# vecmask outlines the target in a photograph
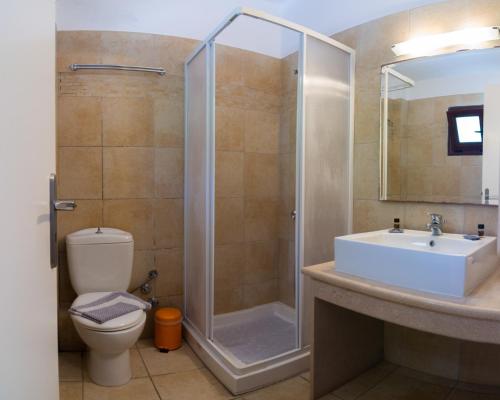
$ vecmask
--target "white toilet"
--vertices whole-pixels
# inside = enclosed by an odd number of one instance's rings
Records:
[[[113,291],[126,291],[130,282],[132,270],[134,241],[131,234],[121,230],[109,228],[92,228],[78,231],[67,235],[66,240],[68,259],[68,266],[71,284],[78,295],[77,299],[73,302],[72,307],[89,303]],[[129,349],[135,344],[143,330],[146,319],[146,314],[142,309],[133,312],[100,324],[79,316],[71,315],[72,320],[78,333],[89,349],[87,364],[89,376],[97,384],[107,386],[116,386],[125,384],[131,379],[131,371]]]

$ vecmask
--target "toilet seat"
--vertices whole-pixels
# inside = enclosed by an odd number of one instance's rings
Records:
[[[102,332],[114,332],[128,329],[141,323],[145,317],[145,312],[142,310],[137,310],[100,324],[83,317],[71,314],[72,319],[83,327],[90,330]],[[100,298],[112,292],[92,292],[79,295],[73,302],[71,307],[76,307],[85,304],[87,304]]]

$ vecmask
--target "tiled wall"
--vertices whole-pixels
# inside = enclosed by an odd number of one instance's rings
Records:
[[[59,198],[76,199],[78,206],[73,213],[59,213],[59,246],[62,263],[59,273],[59,341],[61,349],[72,350],[82,345],[66,312],[75,296],[68,278],[64,240],[66,234],[86,227],[111,226],[130,231],[135,239],[134,265],[130,289],[139,286],[153,267],[160,273],[152,294],[160,299],[160,305],[182,306],[183,282],[183,207],[184,97],[183,62],[198,42],[187,39],[149,34],[83,31],[58,33],[57,49],[58,87],[58,114],[57,163]],[[292,186],[283,180],[295,178],[282,169],[293,149],[289,142],[295,128],[294,93],[291,82],[296,79],[288,62],[221,46],[218,50],[217,84],[216,235],[216,312],[229,311],[277,300],[293,305],[293,267],[283,253],[290,250],[280,224],[281,212],[290,215],[280,202]],[[69,72],[68,65],[72,63],[115,63],[166,67],[167,76],[110,71],[89,71]],[[152,335],[152,318],[150,314],[144,336]],[[282,86],[287,97],[282,100]]]
[[[289,108],[283,103],[285,80],[295,76],[293,70],[285,68],[283,60],[233,48],[218,46],[216,53],[216,164],[215,189],[216,198],[215,215],[215,282],[214,305],[216,314],[238,310],[283,299],[288,300],[290,290],[288,258],[283,259],[283,253],[289,249],[282,237],[280,227],[280,218],[284,212],[290,221],[290,203],[281,202],[285,195],[284,181],[291,177],[283,167],[285,144],[283,138]]]
[[[58,96],[57,168],[59,198],[77,200],[77,209],[70,213],[59,213],[59,236],[62,265],[59,271],[59,342],[62,349],[78,348],[80,343],[66,312],[75,296],[70,284],[66,264],[64,237],[67,233],[86,227],[105,226],[117,227],[131,232],[135,240],[134,265],[130,289],[144,282],[148,271],[154,268],[160,273],[152,294],[158,297],[161,305],[182,305],[183,248],[183,61],[197,43],[191,40],[154,35],[105,32],[59,32],[57,38]],[[164,66],[169,73],[165,76],[138,73],[93,71],[69,72],[68,65],[72,63],[112,63],[138,65]],[[144,335],[150,335],[152,319],[150,315]]]
[[[448,156],[448,125],[446,113],[449,107],[483,104],[483,94],[469,94],[465,95],[444,96],[414,100],[394,99],[389,101],[388,160],[388,198],[392,200],[425,201],[436,202],[480,204],[481,196],[482,156]]]
[[[354,229],[359,232],[390,227],[393,217],[399,216],[404,227],[422,229],[428,218],[427,212],[439,212],[446,218],[445,231],[450,232],[474,231],[478,223],[486,223],[487,234],[497,235],[497,207],[416,203],[382,202],[378,200],[379,190],[378,164],[379,138],[380,66],[396,60],[391,50],[391,45],[406,40],[415,35],[452,31],[468,26],[496,26],[500,20],[500,3],[496,0],[455,0],[441,2],[388,16],[353,28],[335,35],[334,38],[356,49],[356,92],[354,166]],[[385,357],[394,362],[430,372],[467,381],[500,384],[498,374],[491,373],[498,369],[499,346],[458,341],[434,335],[403,329],[394,325],[386,325]]]

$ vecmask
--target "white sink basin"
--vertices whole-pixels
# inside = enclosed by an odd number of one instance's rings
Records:
[[[484,237],[478,241],[465,240],[462,235],[452,234],[444,234],[440,236],[431,236],[430,232],[406,230],[402,233],[389,233],[387,230],[336,237],[335,242],[335,253],[336,271],[396,286],[440,294],[461,297],[465,296],[486,279],[497,267],[496,237]]]

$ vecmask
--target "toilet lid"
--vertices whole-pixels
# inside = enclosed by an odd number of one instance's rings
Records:
[[[134,326],[140,323],[145,319],[146,315],[143,310],[137,310],[132,312],[110,320],[101,324],[95,322],[77,315],[70,314],[71,318],[77,323],[87,329],[98,331],[109,331],[107,332],[124,330]],[[79,295],[72,304],[72,307],[76,307],[85,304],[89,303],[105,296],[112,292],[95,292],[91,293],[87,293]]]

